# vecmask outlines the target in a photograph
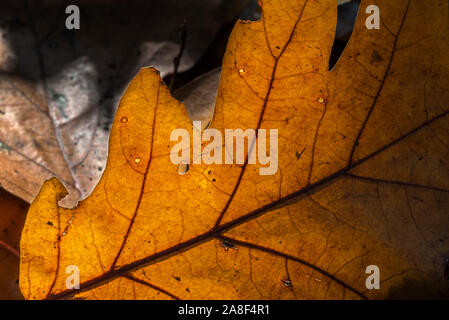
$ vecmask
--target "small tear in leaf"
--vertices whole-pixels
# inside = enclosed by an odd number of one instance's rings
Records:
[[[285,280],[282,282],[283,286],[287,288],[291,288],[292,286],[291,282],[288,278],[287,280]]]
[[[234,244],[228,241],[223,241],[221,245],[225,250],[226,251],[228,251],[230,249],[238,249],[233,245]]]
[[[178,169],[178,174],[183,175],[184,175],[188,172],[189,168],[189,164],[185,162],[181,162],[180,164],[179,162]]]

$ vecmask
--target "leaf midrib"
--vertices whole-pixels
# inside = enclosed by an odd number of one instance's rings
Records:
[[[381,93],[391,68],[399,36],[406,19],[411,0],[409,0],[398,32],[395,39],[388,65],[375,98],[365,119],[359,131],[350,154],[350,159],[348,165],[333,174],[273,202],[220,226],[220,223],[239,185],[241,179],[245,170],[245,165],[243,168],[233,192],[225,207],[219,217],[214,227],[210,230],[182,243],[118,268],[114,270],[112,269],[104,274],[83,283],[81,288],[77,290],[66,290],[54,295],[49,295],[48,299],[59,299],[69,297],[75,294],[87,291],[120,277],[127,277],[127,273],[166,259],[181,252],[186,251],[203,243],[213,239],[228,239],[233,241],[242,245],[249,245],[259,250],[264,248],[252,243],[243,242],[225,237],[223,233],[239,225],[254,219],[262,215],[268,211],[282,205],[288,201],[307,193],[334,181],[347,174],[353,169],[429,125],[434,122],[446,116],[449,112],[447,111],[425,122],[419,126],[374,152],[359,160],[354,162],[353,157],[360,138]],[[274,80],[278,62],[291,41],[307,4],[308,0],[306,1],[303,7],[286,44],[278,57],[275,57],[275,62],[269,87],[258,124],[260,128],[265,108],[268,103],[272,85]],[[337,278],[318,267],[308,262],[298,260],[299,263],[303,263],[357,294],[363,298],[366,298],[366,296]],[[292,259],[292,257],[285,254],[269,248],[265,251],[273,253]],[[124,244],[123,242],[122,247],[116,259],[119,256]],[[267,45],[271,48],[267,38]],[[114,260],[114,267],[117,259]]]
[[[320,187],[332,182],[343,176],[350,171],[400,142],[424,128],[448,115],[449,111],[446,111],[441,114],[425,122],[421,125],[405,134],[369,155],[325,178],[317,182],[290,194],[276,201],[255,210],[239,218],[222,225],[214,231],[209,231],[199,235],[189,240],[129,264],[107,272],[102,275],[82,283],[80,289],[74,290],[66,290],[57,294],[49,295],[48,299],[63,299],[79,293],[84,292],[123,276],[130,272],[166,259],[174,255],[187,250],[200,244],[215,238],[221,237],[222,233],[246,222],[254,219],[264,214],[268,210],[283,205],[288,201],[307,193],[312,192]]]

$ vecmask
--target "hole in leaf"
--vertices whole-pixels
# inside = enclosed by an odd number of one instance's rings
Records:
[[[343,52],[346,47],[353,32],[355,23],[359,9],[361,0],[351,0],[338,6],[338,18],[335,38],[329,62],[329,70],[332,70],[338,61]]]

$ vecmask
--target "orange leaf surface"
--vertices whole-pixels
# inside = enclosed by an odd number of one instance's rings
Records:
[[[260,22],[238,22],[231,36],[223,64],[214,117],[210,127],[224,133],[225,129],[278,129],[279,168],[275,175],[259,175],[260,165],[191,164],[185,176],[178,174],[178,167],[171,162],[170,153],[176,142],[170,141],[171,131],[182,128],[192,132],[192,125],[183,105],[172,98],[155,69],[143,69],[130,84],[120,103],[111,133],[108,164],[101,180],[89,198],[70,211],[57,205],[67,192],[57,178],[47,181],[30,208],[21,240],[20,288],[27,299],[64,298],[95,299],[345,299],[405,297],[421,293],[428,297],[448,296],[448,284],[443,277],[445,258],[449,251],[449,198],[449,140],[448,119],[449,83],[448,2],[443,0],[420,1],[416,0],[376,1],[381,10],[381,30],[368,30],[365,25],[367,1],[363,1],[352,38],[335,68],[329,72],[328,63],[336,26],[337,2],[330,0],[260,0],[264,14]],[[381,272],[381,290],[367,290],[365,283],[367,265],[377,265]],[[67,266],[78,266],[82,285],[79,290],[67,289]]]

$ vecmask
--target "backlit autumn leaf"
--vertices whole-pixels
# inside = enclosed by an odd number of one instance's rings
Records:
[[[192,126],[184,106],[172,98],[155,69],[143,69],[129,86],[120,103],[111,133],[108,164],[99,184],[88,198],[72,211],[59,207],[58,202],[67,192],[57,179],[47,180],[29,211],[21,242],[20,286],[25,298],[142,299],[318,299],[403,298],[422,293],[426,297],[448,297],[448,284],[443,277],[446,256],[449,251],[449,221],[448,210],[449,172],[448,87],[449,83],[448,2],[443,0],[378,0],[382,24],[380,30],[367,30],[364,11],[370,1],[363,1],[352,38],[334,69],[330,72],[328,63],[335,32],[337,5],[333,0],[263,0],[263,19],[258,22],[238,22],[231,36],[223,64],[214,117],[210,126],[223,133],[225,129],[278,129],[279,169],[275,175],[260,176],[259,165],[192,164],[185,175],[178,174],[178,167],[170,161],[170,151],[177,142],[170,141],[171,132],[182,127],[192,132]],[[366,267],[370,265],[378,265],[382,274],[380,290],[366,290]],[[79,290],[66,289],[67,266],[78,266],[82,285]]]

